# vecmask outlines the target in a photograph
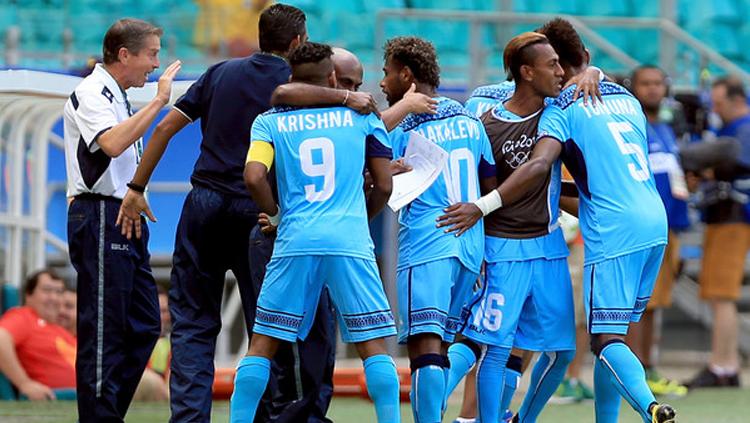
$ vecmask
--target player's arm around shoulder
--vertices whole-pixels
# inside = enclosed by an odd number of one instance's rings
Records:
[[[346,106],[356,111],[361,114],[377,113],[377,103],[371,93],[365,92],[354,91],[318,86],[301,82],[290,82],[281,85],[276,88],[272,94],[271,101],[271,106],[278,106],[282,105],[303,107],[308,106]]]

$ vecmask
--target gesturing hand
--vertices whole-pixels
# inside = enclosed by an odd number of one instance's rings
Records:
[[[177,60],[168,66],[164,72],[160,77],[157,84],[157,92],[156,97],[163,101],[166,105],[170,99],[173,79],[181,68],[181,61]]]
[[[415,114],[435,114],[437,111],[437,106],[438,102],[433,98],[424,94],[416,92],[416,86],[413,82],[408,90],[403,97],[403,101],[407,102],[409,111]]]
[[[141,226],[141,213],[145,214],[152,222],[157,222],[143,194],[129,189],[123,199],[118,215],[116,225],[121,227],[121,233],[129,239],[131,239],[134,231],[136,238],[140,239],[142,231]]]

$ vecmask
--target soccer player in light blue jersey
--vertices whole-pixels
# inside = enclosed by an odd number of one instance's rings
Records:
[[[480,122],[459,103],[436,94],[439,83],[439,69],[433,44],[415,37],[398,37],[387,41],[385,48],[384,76],[381,85],[390,105],[397,103],[414,83],[418,92],[434,97],[438,101],[436,114],[410,114],[390,133],[395,158],[404,156],[411,132],[420,134],[441,146],[449,155],[445,170],[427,190],[400,211],[399,254],[397,277],[399,308],[399,342],[407,344],[412,372],[412,406],[415,422],[433,423],[442,421],[448,361],[446,354],[447,345],[453,341],[461,316],[462,309],[472,295],[472,288],[478,276],[483,256],[483,237],[481,224],[461,238],[447,233],[435,227],[436,218],[443,213],[444,208],[458,201],[473,201],[480,196],[480,179],[495,180],[494,160],[487,136]]]
[[[323,285],[327,286],[338,313],[343,341],[355,343],[364,365],[368,391],[374,401],[378,422],[400,422],[399,383],[394,362],[387,353],[384,338],[396,334],[393,318],[379,276],[367,220],[382,209],[390,193],[391,185],[390,161],[392,157],[389,139],[382,121],[374,114],[360,115],[345,107],[321,108],[274,108],[258,117],[253,125],[244,180],[259,206],[278,230],[273,253],[258,299],[256,318],[248,354],[238,365],[230,412],[232,422],[252,422],[260,398],[267,385],[270,361],[280,342],[304,339],[309,330]],[[331,87],[336,84],[330,46],[306,42],[291,54],[292,80]],[[280,206],[276,205],[266,174],[275,159],[277,166],[276,171]],[[374,187],[366,202],[363,190],[363,170],[366,165],[372,176]]]
[[[568,250],[558,222],[560,190],[560,165],[559,160],[545,178],[536,183],[522,201],[490,213],[483,213],[483,202],[457,204],[448,208],[448,214],[441,216],[438,226],[443,227],[462,220],[461,214],[465,213],[478,223],[484,214],[486,275],[481,295],[471,301],[471,316],[462,332],[467,338],[485,346],[477,377],[479,414],[481,421],[497,421],[507,406],[499,400],[507,397],[504,386],[514,389],[510,382],[521,377],[510,365],[509,355],[513,346],[527,350],[544,352],[535,366],[530,387],[517,418],[520,422],[535,422],[547,401],[562,380],[575,351],[575,324],[570,276],[566,260]],[[481,117],[495,154],[498,183],[502,182],[527,160],[534,147],[538,124],[546,99],[560,94],[563,72],[557,55],[546,36],[536,32],[526,32],[513,38],[504,49],[505,68],[517,83],[517,88],[510,98],[498,104]],[[458,343],[450,351],[472,360],[471,354],[460,354]],[[496,185],[483,188],[484,193],[495,191]],[[456,366],[451,368],[452,375],[462,369]]]
[[[581,99],[573,100],[574,88],[565,89],[555,102],[544,110],[539,126],[538,140],[530,160],[519,168],[495,190],[480,200],[494,210],[521,200],[533,186],[548,175],[554,163],[561,157],[576,181],[580,198],[579,218],[585,246],[584,287],[589,329],[592,339],[592,350],[596,356],[595,375],[595,402],[597,422],[617,422],[621,395],[645,422],[674,422],[676,412],[669,405],[657,403],[646,383],[643,367],[624,341],[630,322],[638,321],[650,297],[659,268],[667,239],[666,215],[647,160],[646,119],[637,100],[621,86],[604,81],[600,87],[603,99],[600,105],[584,105]],[[576,43],[580,51],[585,50],[576,32],[567,21],[555,20],[556,30]],[[580,73],[582,66],[571,66],[561,54],[561,61],[566,77]]]

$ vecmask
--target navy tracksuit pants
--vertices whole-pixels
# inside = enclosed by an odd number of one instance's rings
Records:
[[[257,222],[257,207],[249,198],[230,196],[208,188],[195,185],[185,200],[176,236],[170,292],[170,309],[173,325],[171,337],[172,347],[171,374],[170,380],[171,422],[209,422],[211,410],[211,391],[214,375],[214,355],[216,339],[221,327],[221,307],[226,272],[231,269],[238,282],[247,328],[251,331],[255,315],[256,303],[262,279],[257,272],[264,269],[267,258],[260,262],[253,261],[253,273],[249,262],[251,251],[250,235]],[[292,380],[308,380],[308,387],[317,382],[314,378],[310,379],[303,375],[323,373],[320,369],[328,363],[320,357],[328,355],[328,351],[317,354],[299,351],[300,355],[310,354],[310,359],[303,362],[293,379],[280,378],[281,384],[276,392],[288,392],[287,384],[293,392],[297,392],[297,385],[289,385]],[[288,403],[266,399],[266,416],[280,414],[273,405]],[[275,367],[274,375],[286,371],[295,372],[294,362]],[[295,417],[287,421],[306,422],[306,418]],[[295,396],[290,407],[299,402]],[[327,341],[332,343],[334,338],[332,334]],[[311,413],[306,407],[301,411]],[[323,412],[327,409],[328,397]],[[313,366],[310,372],[306,366]]]
[[[142,238],[129,240],[120,234],[120,228],[115,226],[120,201],[111,197],[84,194],[75,198],[68,209],[68,238],[70,259],[77,273],[78,315],[77,329],[78,342],[76,362],[77,397],[80,422],[122,422],[160,333],[160,317],[156,285],[151,273],[147,246],[149,234],[147,225],[143,222]]]

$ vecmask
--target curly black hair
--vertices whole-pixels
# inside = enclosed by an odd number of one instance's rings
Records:
[[[401,64],[409,67],[417,81],[425,83],[438,88],[440,81],[440,69],[438,64],[436,51],[432,43],[421,38],[410,36],[402,36],[393,38],[387,41],[384,48],[384,59],[388,61],[388,58],[395,59]]]
[[[546,36],[552,46],[559,56],[561,64],[577,68],[583,65],[586,59],[585,47],[579,35],[570,22],[561,18],[555,18],[534,31]]]
[[[289,62],[292,67],[309,63],[317,63],[325,59],[330,58],[333,54],[331,47],[328,45],[309,41],[302,44],[291,52],[288,58]]]

